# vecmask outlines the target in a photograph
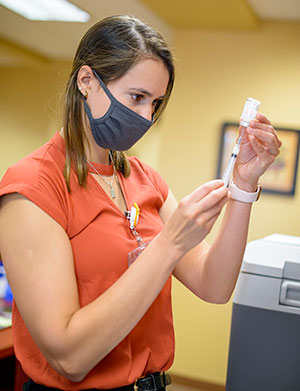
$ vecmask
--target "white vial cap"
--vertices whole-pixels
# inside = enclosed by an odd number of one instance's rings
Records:
[[[252,119],[255,119],[261,102],[252,98],[247,98],[244,106],[243,111],[241,116],[240,125],[247,127]]]

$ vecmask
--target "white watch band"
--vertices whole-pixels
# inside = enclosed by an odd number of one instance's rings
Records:
[[[258,200],[261,192],[261,185],[258,184],[256,192],[247,192],[238,188],[238,186],[231,180],[229,187],[229,190],[231,194],[233,200],[235,200],[246,203],[252,203]]]

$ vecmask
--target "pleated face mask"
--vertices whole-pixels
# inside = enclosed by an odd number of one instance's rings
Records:
[[[90,108],[84,98],[84,107],[89,120],[93,136],[96,142],[100,147],[117,151],[125,151],[131,148],[149,129],[153,123],[153,122],[141,116],[121,103],[115,98],[95,71],[93,71],[105,93],[110,100],[110,105],[106,113],[101,118],[93,118]]]

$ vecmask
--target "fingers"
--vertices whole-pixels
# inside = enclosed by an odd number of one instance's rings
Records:
[[[257,115],[257,120],[252,120],[249,127],[247,127],[247,131],[248,135],[255,136],[257,140],[261,143],[262,147],[259,146],[258,143],[253,143],[253,138],[249,137],[252,146],[256,145],[255,151],[260,153],[267,152],[271,154],[275,157],[279,154],[279,150],[282,144],[278,137],[277,133],[271,125],[269,120],[263,114],[259,113]]]
[[[225,200],[228,200],[228,190],[223,184],[223,186],[219,188],[212,191],[204,197],[199,201],[199,209],[201,210],[201,214],[203,211],[207,210],[216,206],[220,203]]]
[[[228,189],[223,185],[223,186],[213,190],[207,194],[201,199],[197,201],[194,201],[193,205],[191,209],[192,213],[191,215],[192,219],[198,222],[199,226],[207,226],[208,222],[214,217],[217,218],[221,211],[223,207],[229,200],[228,193]]]
[[[229,199],[228,194],[228,189],[224,187],[224,182],[220,180],[213,180],[215,181],[208,182],[201,186],[188,196],[185,197],[180,201],[176,210],[170,219],[166,222],[167,234],[172,242],[177,243],[184,253],[192,248],[203,240],[210,231],[213,225],[220,213],[223,207]]]
[[[273,134],[276,139],[279,146],[279,148],[282,144],[278,137],[278,136],[276,132],[272,126],[270,121],[266,116],[261,113],[257,113],[256,120],[252,120],[250,123],[250,127],[255,129],[256,128],[270,133]]]
[[[204,198],[207,195],[213,191],[224,186],[224,182],[222,180],[216,179],[218,180],[214,180],[207,182],[199,187],[191,193],[188,197],[191,202],[197,202]]]
[[[187,217],[189,216],[192,220],[200,218],[204,220],[210,219],[214,214],[219,214],[221,210],[225,204],[228,200],[228,189],[224,186],[224,182],[220,180],[215,180],[206,183],[197,189],[190,195],[186,197],[180,202],[180,206],[181,206],[188,211]]]
[[[220,202],[204,212],[199,215],[198,222],[198,224],[206,227],[207,233],[210,232],[210,231],[221,212],[226,203],[229,201],[229,197],[224,197]]]
[[[271,125],[271,121],[263,114],[259,112],[258,112],[256,116],[256,119],[259,121],[264,123],[268,125]]]
[[[219,215],[221,211],[227,202],[229,201],[229,197],[227,196],[225,196],[219,201],[217,203],[206,209],[206,211],[202,213],[202,217],[209,221],[214,218],[216,219]]]
[[[279,153],[279,149],[281,145],[281,143],[274,134],[269,132],[266,130],[261,130],[257,128],[248,127],[247,130],[248,135],[252,136],[252,140],[255,135],[255,138],[261,143],[262,149],[263,150],[265,150],[271,154],[276,157]],[[249,138],[251,142],[251,137],[249,137]]]
[[[254,136],[249,136],[249,139],[252,147],[255,152],[259,158],[261,168],[262,167],[267,167],[271,165],[275,159],[277,155],[270,153],[268,149],[261,144]]]

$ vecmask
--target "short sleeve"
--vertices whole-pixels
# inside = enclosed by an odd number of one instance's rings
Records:
[[[40,161],[25,158],[13,166],[9,168],[0,183],[0,196],[14,193],[18,193],[27,198],[39,207],[60,224],[66,231],[67,227],[67,204],[65,195],[66,193],[65,184],[63,180],[63,174],[55,164],[50,160],[44,159]]]
[[[159,194],[161,198],[161,206],[162,206],[166,199],[168,195],[169,191],[169,187],[167,183],[166,182],[157,171],[152,168],[147,164],[141,161],[136,157],[134,157],[134,159],[139,165],[147,176]]]

